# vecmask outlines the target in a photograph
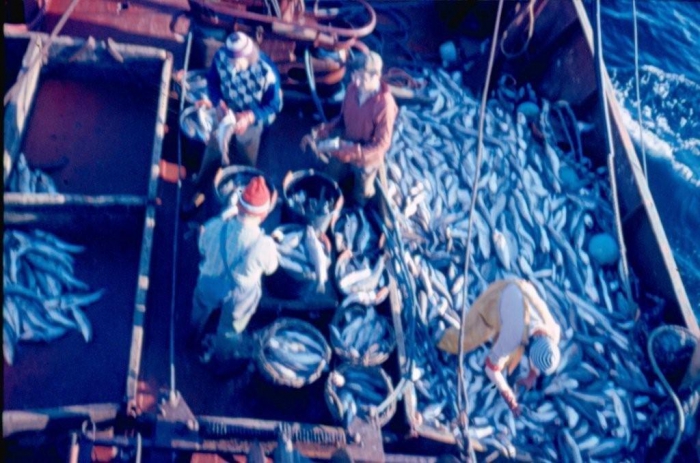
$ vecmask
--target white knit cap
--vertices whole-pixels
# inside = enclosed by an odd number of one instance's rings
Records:
[[[253,55],[255,50],[255,45],[249,36],[241,32],[234,32],[227,37],[225,44],[226,49],[232,54],[234,58],[238,58],[249,57]]]

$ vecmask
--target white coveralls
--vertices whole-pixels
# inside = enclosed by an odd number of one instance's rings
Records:
[[[215,353],[220,359],[236,349],[236,344],[244,343],[242,334],[256,310],[262,294],[261,279],[263,274],[269,275],[277,269],[278,263],[276,247],[272,238],[266,236],[259,226],[244,225],[237,217],[226,220],[221,217],[216,217],[205,223],[199,239],[199,248],[201,256],[200,271],[193,299],[192,324],[196,336],[200,338],[211,314],[218,308],[222,310],[216,333]],[[231,355],[236,356],[234,351]]]

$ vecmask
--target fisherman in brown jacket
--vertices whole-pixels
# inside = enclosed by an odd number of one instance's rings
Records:
[[[352,81],[347,89],[340,115],[328,123],[320,124],[302,139],[301,146],[304,151],[308,145],[323,157],[329,157],[328,173],[341,183],[347,178],[354,177],[353,199],[361,206],[375,194],[374,180],[383,167],[385,155],[391,146],[394,123],[398,113],[398,107],[387,84],[381,81],[383,62],[381,56],[374,51],[368,54],[359,54],[352,63]],[[337,146],[323,146],[322,141],[328,139],[336,128],[342,128],[342,140],[336,140]]]
[[[518,279],[494,281],[474,302],[464,322],[465,326],[464,352],[468,353],[490,340],[494,340],[491,349],[486,359],[485,371],[490,380],[494,383],[514,414],[518,417],[521,412],[515,396],[502,372],[506,367],[511,374],[519,362],[527,346],[530,368],[528,376],[519,383],[528,388],[532,387],[539,372],[549,375],[555,372],[560,360],[560,352],[558,346],[561,334],[560,328],[551,315],[546,305],[529,282]],[[441,350],[457,354],[459,343],[459,329],[449,328],[444,334],[438,345]]]

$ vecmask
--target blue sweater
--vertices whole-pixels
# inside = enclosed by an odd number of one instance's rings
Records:
[[[280,77],[275,65],[265,53],[259,52],[259,60],[244,71],[238,72],[231,66],[228,52],[222,47],[215,55],[207,77],[209,93],[214,105],[218,105],[221,98],[234,113],[250,109],[255,116],[256,122],[260,121],[265,126],[269,126],[273,121],[282,108],[282,101]]]

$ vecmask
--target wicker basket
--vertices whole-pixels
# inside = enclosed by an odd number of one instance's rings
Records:
[[[343,290],[340,286],[340,281],[345,275],[346,268],[349,262],[356,259],[362,260],[365,256],[369,257],[374,254],[373,259],[369,261],[373,267],[377,263],[377,259],[386,259],[386,256],[382,252],[377,256],[376,251],[373,253],[359,254],[353,254],[349,251],[345,251],[340,254],[336,260],[334,271],[336,286],[339,292],[345,296],[350,296],[349,292]],[[382,288],[388,286],[388,268],[385,266],[382,277],[381,276],[379,281],[381,283],[373,290],[379,293]],[[388,291],[383,291],[384,296],[379,299],[373,301],[371,305],[380,305],[386,298]],[[388,258],[385,262],[387,267],[390,264]],[[381,285],[382,281],[384,282],[384,286]]]
[[[289,318],[281,318],[268,327],[264,332],[260,339],[260,345],[256,356],[258,368],[262,375],[268,380],[274,384],[296,388],[300,388],[317,380],[329,363],[332,354],[329,346],[322,334],[314,327],[308,323],[297,319]],[[265,347],[271,338],[278,332],[284,329],[291,329],[302,333],[310,337],[322,345],[323,354],[322,359],[312,373],[306,377],[299,376],[294,378],[285,377],[266,359],[265,352]]]
[[[324,396],[330,412],[338,422],[342,422],[343,418],[341,411],[342,406],[341,401],[337,393],[336,387],[333,383],[331,373],[326,381],[325,392]],[[334,371],[346,377],[346,372],[350,370],[363,371],[380,377],[387,386],[387,391],[385,399],[391,395],[394,389],[390,378],[384,370],[380,367],[362,367],[344,363]],[[374,407],[369,407],[365,405],[358,406],[357,416],[362,419],[375,419],[381,428],[388,423],[396,412],[396,401],[393,401],[389,406],[375,417],[372,416]]]
[[[393,328],[390,323],[384,316],[378,315],[378,321],[384,325],[386,335],[388,338],[388,347],[385,351],[381,351],[371,354],[364,352],[360,352],[360,358],[355,358],[347,352],[343,346],[338,344],[332,335],[330,341],[334,351],[337,355],[347,362],[354,365],[359,365],[367,367],[380,365],[387,360],[394,349],[396,345],[396,339]],[[357,304],[351,304],[347,305],[343,304],[337,310],[330,324],[334,326],[341,332],[345,324],[344,318],[347,312],[355,313],[359,316],[363,316],[367,310],[367,307]]]

